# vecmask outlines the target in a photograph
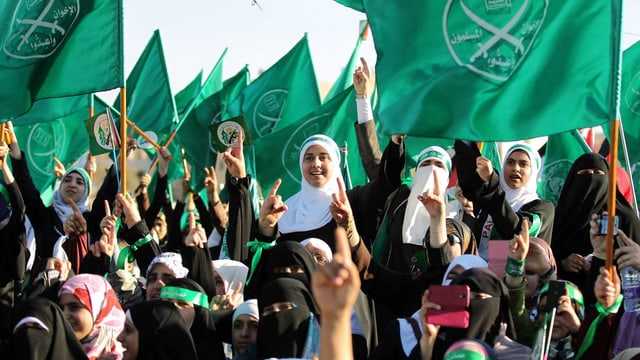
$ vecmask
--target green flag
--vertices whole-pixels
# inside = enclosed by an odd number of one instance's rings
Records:
[[[223,61],[226,56],[227,50],[225,47],[225,49],[216,63],[212,69],[204,83],[203,82],[202,88],[198,95],[194,106],[196,106],[209,97],[222,89],[224,84],[223,81]]]
[[[504,0],[468,2],[459,0],[439,1],[410,0],[398,2],[338,0],[356,9],[365,10],[373,32],[378,56],[376,77],[380,99],[380,108],[377,117],[382,123],[384,133],[485,141],[489,140],[502,141],[524,139],[597,125],[615,117],[621,10],[621,0],[595,2]]]
[[[177,120],[176,106],[172,94],[159,31],[156,30],[147,45],[127,79],[126,83],[127,93],[127,118],[134,123],[152,139],[161,145],[165,142]],[[155,149],[146,141],[136,133],[134,136],[137,140],[139,148],[142,148],[155,155]],[[118,96],[113,107],[120,110],[120,98]]]
[[[502,160],[496,141],[488,141],[483,143],[482,150],[481,152],[483,156],[491,161],[493,169],[498,170],[496,171],[501,172]]]
[[[79,95],[66,97],[52,98],[40,100],[34,103],[30,110],[26,113],[13,119],[14,126],[22,126],[33,125],[39,123],[46,122],[76,114],[81,114],[84,112],[85,117],[82,120],[86,119],[89,115],[90,99],[91,95],[83,94],[85,95]]]
[[[621,147],[618,156],[621,165],[625,167],[629,172],[632,179],[636,194],[640,188],[640,42],[638,42],[623,52],[622,67],[622,75],[620,117],[625,138],[629,159],[629,166],[624,156],[624,152]],[[607,138],[610,139],[610,126],[607,124],[602,126]],[[620,147],[622,146],[622,142],[620,142]]]
[[[118,131],[113,120],[110,121],[106,112],[103,112],[84,121],[85,126],[88,136],[89,152],[93,155],[98,155],[111,152],[121,146]]]
[[[88,149],[87,136],[83,121],[89,115],[86,109],[72,114],[66,117],[26,126],[15,126],[15,131],[21,148],[24,152],[31,176],[36,187],[40,190],[41,194],[45,193],[48,188],[54,184],[56,179],[52,171],[55,165],[53,157],[57,157],[65,166],[69,166],[82,156]],[[45,203],[50,203],[51,198],[42,198]]]
[[[56,0],[36,1],[4,0],[0,6],[0,12],[2,40],[2,50],[0,59],[0,118],[11,118],[27,112],[36,100],[55,97],[70,96],[111,89],[123,85],[123,63],[122,0],[96,0],[84,1]]]
[[[227,109],[227,117],[235,117],[241,115],[246,117],[252,139],[256,139],[270,133],[275,129],[279,129],[285,127],[319,106],[321,102],[316,78],[309,50],[306,34],[292,49],[275,64],[253,81]]]
[[[361,45],[368,28],[368,21],[362,20],[360,26],[360,32],[356,44],[348,61],[347,64],[325,97],[324,102],[332,98],[339,93],[351,86],[352,86],[352,79],[354,71],[359,64],[359,54]]]
[[[257,139],[252,139],[255,149],[257,178],[263,189],[269,189],[278,177],[283,180],[278,192],[286,199],[300,190],[301,177],[299,159],[300,146],[306,138],[314,134],[324,134],[334,139],[339,146],[346,143],[349,149],[343,149],[342,153],[349,152],[347,160],[350,171],[351,180],[354,186],[364,184],[366,180],[366,175],[362,167],[359,156],[354,156],[358,151],[357,140],[353,123],[356,115],[355,92],[353,88],[349,88],[289,126]]]
[[[216,157],[218,153],[215,143],[209,132],[209,125],[220,122],[222,116],[221,115],[228,104],[235,99],[238,95],[247,85],[249,77],[248,67],[245,67],[232,77],[224,81],[223,88],[203,101],[191,110],[178,129],[175,142],[185,148],[187,161],[191,164],[194,170],[192,173],[192,185],[197,189],[203,186],[204,175],[203,171],[204,167],[214,166]]]
[[[200,92],[202,87],[202,78],[203,74],[201,70],[198,74],[186,87],[176,94],[174,98],[176,106],[177,113],[179,119],[184,119],[187,111],[194,104],[195,100]]]

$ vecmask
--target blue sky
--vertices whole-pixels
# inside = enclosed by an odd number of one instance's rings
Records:
[[[248,63],[253,77],[257,76],[260,70],[267,69],[290,49],[307,32],[318,81],[331,82],[335,80],[346,63],[357,39],[359,22],[365,16],[330,0],[258,0],[260,7],[252,5],[252,0],[184,0],[179,2],[174,0],[125,0],[125,70],[128,75],[155,29],[160,29],[173,93],[177,92],[190,82],[202,68],[207,75],[225,48],[229,47],[224,66],[225,79]],[[640,39],[640,0],[625,0],[625,9],[623,47],[627,47]],[[361,54],[374,64],[375,52],[371,38],[362,45]]]

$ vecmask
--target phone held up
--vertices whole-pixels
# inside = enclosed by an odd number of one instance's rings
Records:
[[[469,324],[469,314],[468,310],[470,298],[470,291],[468,285],[451,285],[447,286],[431,285],[429,288],[429,301],[437,304],[441,306],[441,310],[430,309],[427,311],[426,322],[430,324],[456,328],[468,328]]]

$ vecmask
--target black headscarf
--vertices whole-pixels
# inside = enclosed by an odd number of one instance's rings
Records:
[[[257,344],[259,359],[270,358],[281,358],[302,357],[310,326],[311,312],[316,319],[318,312],[311,294],[305,285],[298,280],[287,278],[280,278],[270,282],[262,288],[258,297],[258,305],[261,316],[258,327]],[[267,315],[263,315],[264,309],[273,304],[287,301],[293,303],[295,308],[272,313]]]
[[[131,319],[139,334],[139,348],[138,359],[164,359],[168,360],[175,359],[180,359],[189,360],[198,359],[194,343],[186,324],[180,312],[172,303],[161,300],[155,300],[140,303],[129,309]]]
[[[278,278],[293,278],[300,281],[309,289],[313,272],[317,269],[317,265],[310,251],[305,247],[299,243],[294,241],[283,241],[263,252],[261,259],[253,273],[252,277],[248,285],[245,286],[244,294],[246,298],[255,298],[259,290],[265,285],[271,281]],[[279,273],[273,271],[280,267],[288,267],[291,266],[299,266],[303,268],[303,273]]]
[[[596,153],[586,153],[575,160],[570,170],[561,192],[556,209],[552,240],[552,249],[558,261],[562,261],[573,253],[585,256],[593,251],[590,240],[590,222],[592,214],[600,214],[607,209],[607,200],[609,165],[605,158]],[[619,228],[633,239],[640,235],[640,222],[634,211],[621,193],[617,190],[616,199],[616,214],[619,218]],[[582,289],[586,277],[585,273],[574,274],[565,272],[560,265],[559,269],[559,277],[574,282]],[[578,170],[595,169],[601,170],[605,174],[578,174]]]
[[[37,319],[49,330],[45,330],[38,326],[20,326],[13,334],[13,359],[86,359],[88,358],[61,310],[53,301],[40,297],[35,297],[26,300],[19,305],[15,311],[13,327],[26,317],[32,317]]]
[[[439,333],[442,337],[436,347],[436,352],[445,351],[453,342],[466,338],[472,338],[479,339],[493,346],[498,338],[502,322],[507,324],[507,336],[512,339],[516,339],[513,322],[509,308],[509,299],[508,290],[502,282],[491,270],[484,268],[472,268],[465,271],[452,280],[451,285],[468,285],[471,291],[481,292],[492,296],[491,298],[481,299],[471,299],[469,309],[470,316],[468,328],[464,329],[442,327]]]

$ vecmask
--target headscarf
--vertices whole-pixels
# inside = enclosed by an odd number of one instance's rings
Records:
[[[447,268],[443,277],[442,285],[449,285],[452,281],[452,279],[447,279],[450,272],[457,266],[461,266],[464,270],[468,270],[472,268],[488,268],[488,263],[483,259],[476,255],[464,254],[454,258]]]
[[[299,162],[301,171],[305,153],[311,146],[318,145],[324,148],[330,156],[333,167],[332,175],[325,185],[319,188],[313,186],[307,182],[303,173],[301,177],[301,190],[297,193],[285,201],[288,209],[282,216],[278,222],[278,228],[281,233],[288,233],[313,230],[322,227],[332,220],[332,216],[329,210],[329,207],[333,200],[332,195],[338,193],[338,189],[337,178],[342,179],[340,167],[340,152],[338,147],[334,140],[324,135],[316,134],[306,139],[302,145],[299,158]]]
[[[444,356],[444,360],[496,360],[497,357],[492,347],[485,342],[477,339],[463,339],[455,342],[448,348]]]
[[[593,251],[590,240],[590,222],[592,214],[600,214],[607,209],[608,178],[609,166],[605,159],[597,153],[585,153],[575,160],[570,169],[560,194],[556,208],[551,247],[555,255],[559,260],[563,260],[573,253],[585,256]],[[619,218],[619,228],[632,239],[636,239],[640,234],[640,222],[634,211],[625,199],[619,192],[616,197],[616,214]],[[574,282],[578,287],[582,287],[586,275],[569,273],[559,268],[559,277]],[[605,174],[578,174],[578,170],[593,169],[601,170]],[[589,297],[586,292],[584,296]]]
[[[255,270],[252,278],[250,284],[245,287],[245,296],[251,298],[256,296],[259,289],[275,279],[284,277],[297,279],[301,282],[309,289],[313,272],[317,269],[317,265],[310,251],[299,243],[294,241],[283,241],[268,249],[262,256]],[[303,268],[303,273],[277,273],[273,271],[280,267],[287,267],[289,266],[299,266]]]
[[[502,165],[503,173],[500,177],[500,183],[505,193],[505,198],[514,211],[520,211],[521,207],[530,202],[540,198],[537,194],[537,181],[538,173],[540,169],[541,161],[539,154],[528,145],[523,143],[517,143],[510,147],[506,154]],[[529,180],[525,185],[518,189],[514,189],[509,186],[504,178],[507,175],[505,171],[508,158],[513,152],[518,150],[523,151],[528,155],[530,163],[531,173]]]
[[[125,310],[144,300],[144,295],[142,289],[135,276],[126,270],[120,269],[113,273],[109,273],[107,279],[111,285],[124,311]]]
[[[171,252],[163,252],[158,255],[154,258],[150,264],[147,269],[145,278],[148,278],[154,266],[158,263],[160,263],[168,267],[174,274],[175,278],[183,278],[187,277],[189,270],[183,266],[182,259],[181,255],[177,253]]]
[[[13,334],[13,341],[14,357],[22,359],[69,359],[73,360],[87,359],[85,352],[76,338],[72,329],[60,308],[54,302],[42,297],[35,297],[26,299],[18,305],[14,315]],[[37,326],[21,326],[28,323],[34,324]]]
[[[407,205],[403,220],[403,230],[402,235],[404,244],[411,244],[422,246],[426,232],[430,225],[430,215],[422,203],[418,200],[418,196],[422,195],[426,190],[434,188],[434,177],[437,177],[441,195],[446,202],[446,190],[449,180],[449,174],[451,167],[451,159],[448,153],[442,148],[438,146],[431,146],[423,150],[418,156],[416,171],[411,183],[409,186],[411,190],[407,201]],[[434,165],[420,167],[421,164],[430,159],[435,160],[439,160],[445,164],[446,171]]]
[[[315,319],[318,313],[309,290],[298,280],[285,278],[281,278],[272,281],[261,290],[258,299],[258,305],[261,315],[258,327],[257,341],[258,359],[273,358],[310,358],[317,354],[319,343],[319,329]],[[293,308],[264,315],[265,308],[273,304],[287,301],[293,303]]]
[[[313,247],[323,251],[326,255],[327,259],[328,262],[332,261],[333,257],[333,254],[331,249],[329,245],[323,240],[316,238],[310,238],[303,240],[300,244],[306,247],[307,244],[311,244]]]
[[[0,230],[4,228],[8,223],[10,218],[11,212],[11,204],[9,195],[6,187],[6,183],[4,179],[0,179]]]
[[[117,359],[121,359],[123,350],[120,344],[116,339],[124,327],[125,315],[111,286],[103,277],[91,274],[80,274],[71,278],[63,284],[57,296],[64,294],[72,294],[87,308],[92,315],[94,325],[90,333],[84,338],[79,340],[82,346],[89,358],[96,358],[103,354],[116,354]]]
[[[139,347],[138,360],[174,360],[191,360],[197,358],[195,345],[188,328],[179,310],[170,302],[159,300],[141,302],[127,311],[127,315],[135,326],[139,334]]]
[[[83,177],[85,185],[85,190],[80,200],[76,202],[76,205],[82,213],[86,212],[88,207],[87,201],[91,190],[91,183],[90,178],[86,170],[80,167],[72,167],[63,175],[61,182],[64,182],[66,177],[74,171]],[[56,213],[61,221],[64,222],[69,216],[73,214],[73,209],[65,202],[61,193],[60,188],[58,188],[54,194],[52,204]]]
[[[240,304],[234,311],[232,318],[232,325],[240,315],[248,315],[258,320],[260,319],[260,313],[258,307],[258,299],[249,299]]]
[[[465,329],[449,328],[444,327],[440,329],[440,333],[445,333],[445,339],[444,344],[446,349],[455,341],[465,338],[476,338],[485,341],[491,346],[495,343],[500,333],[501,324],[504,323],[508,324],[507,334],[511,339],[516,339],[513,323],[509,307],[509,299],[508,290],[501,280],[497,278],[493,272],[485,268],[471,268],[457,276],[451,283],[451,285],[468,285],[471,291],[482,292],[491,295],[491,298],[483,299],[471,299],[469,309],[470,316],[469,323],[469,327]]]
[[[223,259],[221,260],[212,260],[212,266],[214,271],[218,272],[224,283],[225,290],[225,294],[230,294],[234,292],[238,284],[245,285],[249,268],[241,262],[227,259]],[[243,288],[241,288],[240,293],[243,293]]]

